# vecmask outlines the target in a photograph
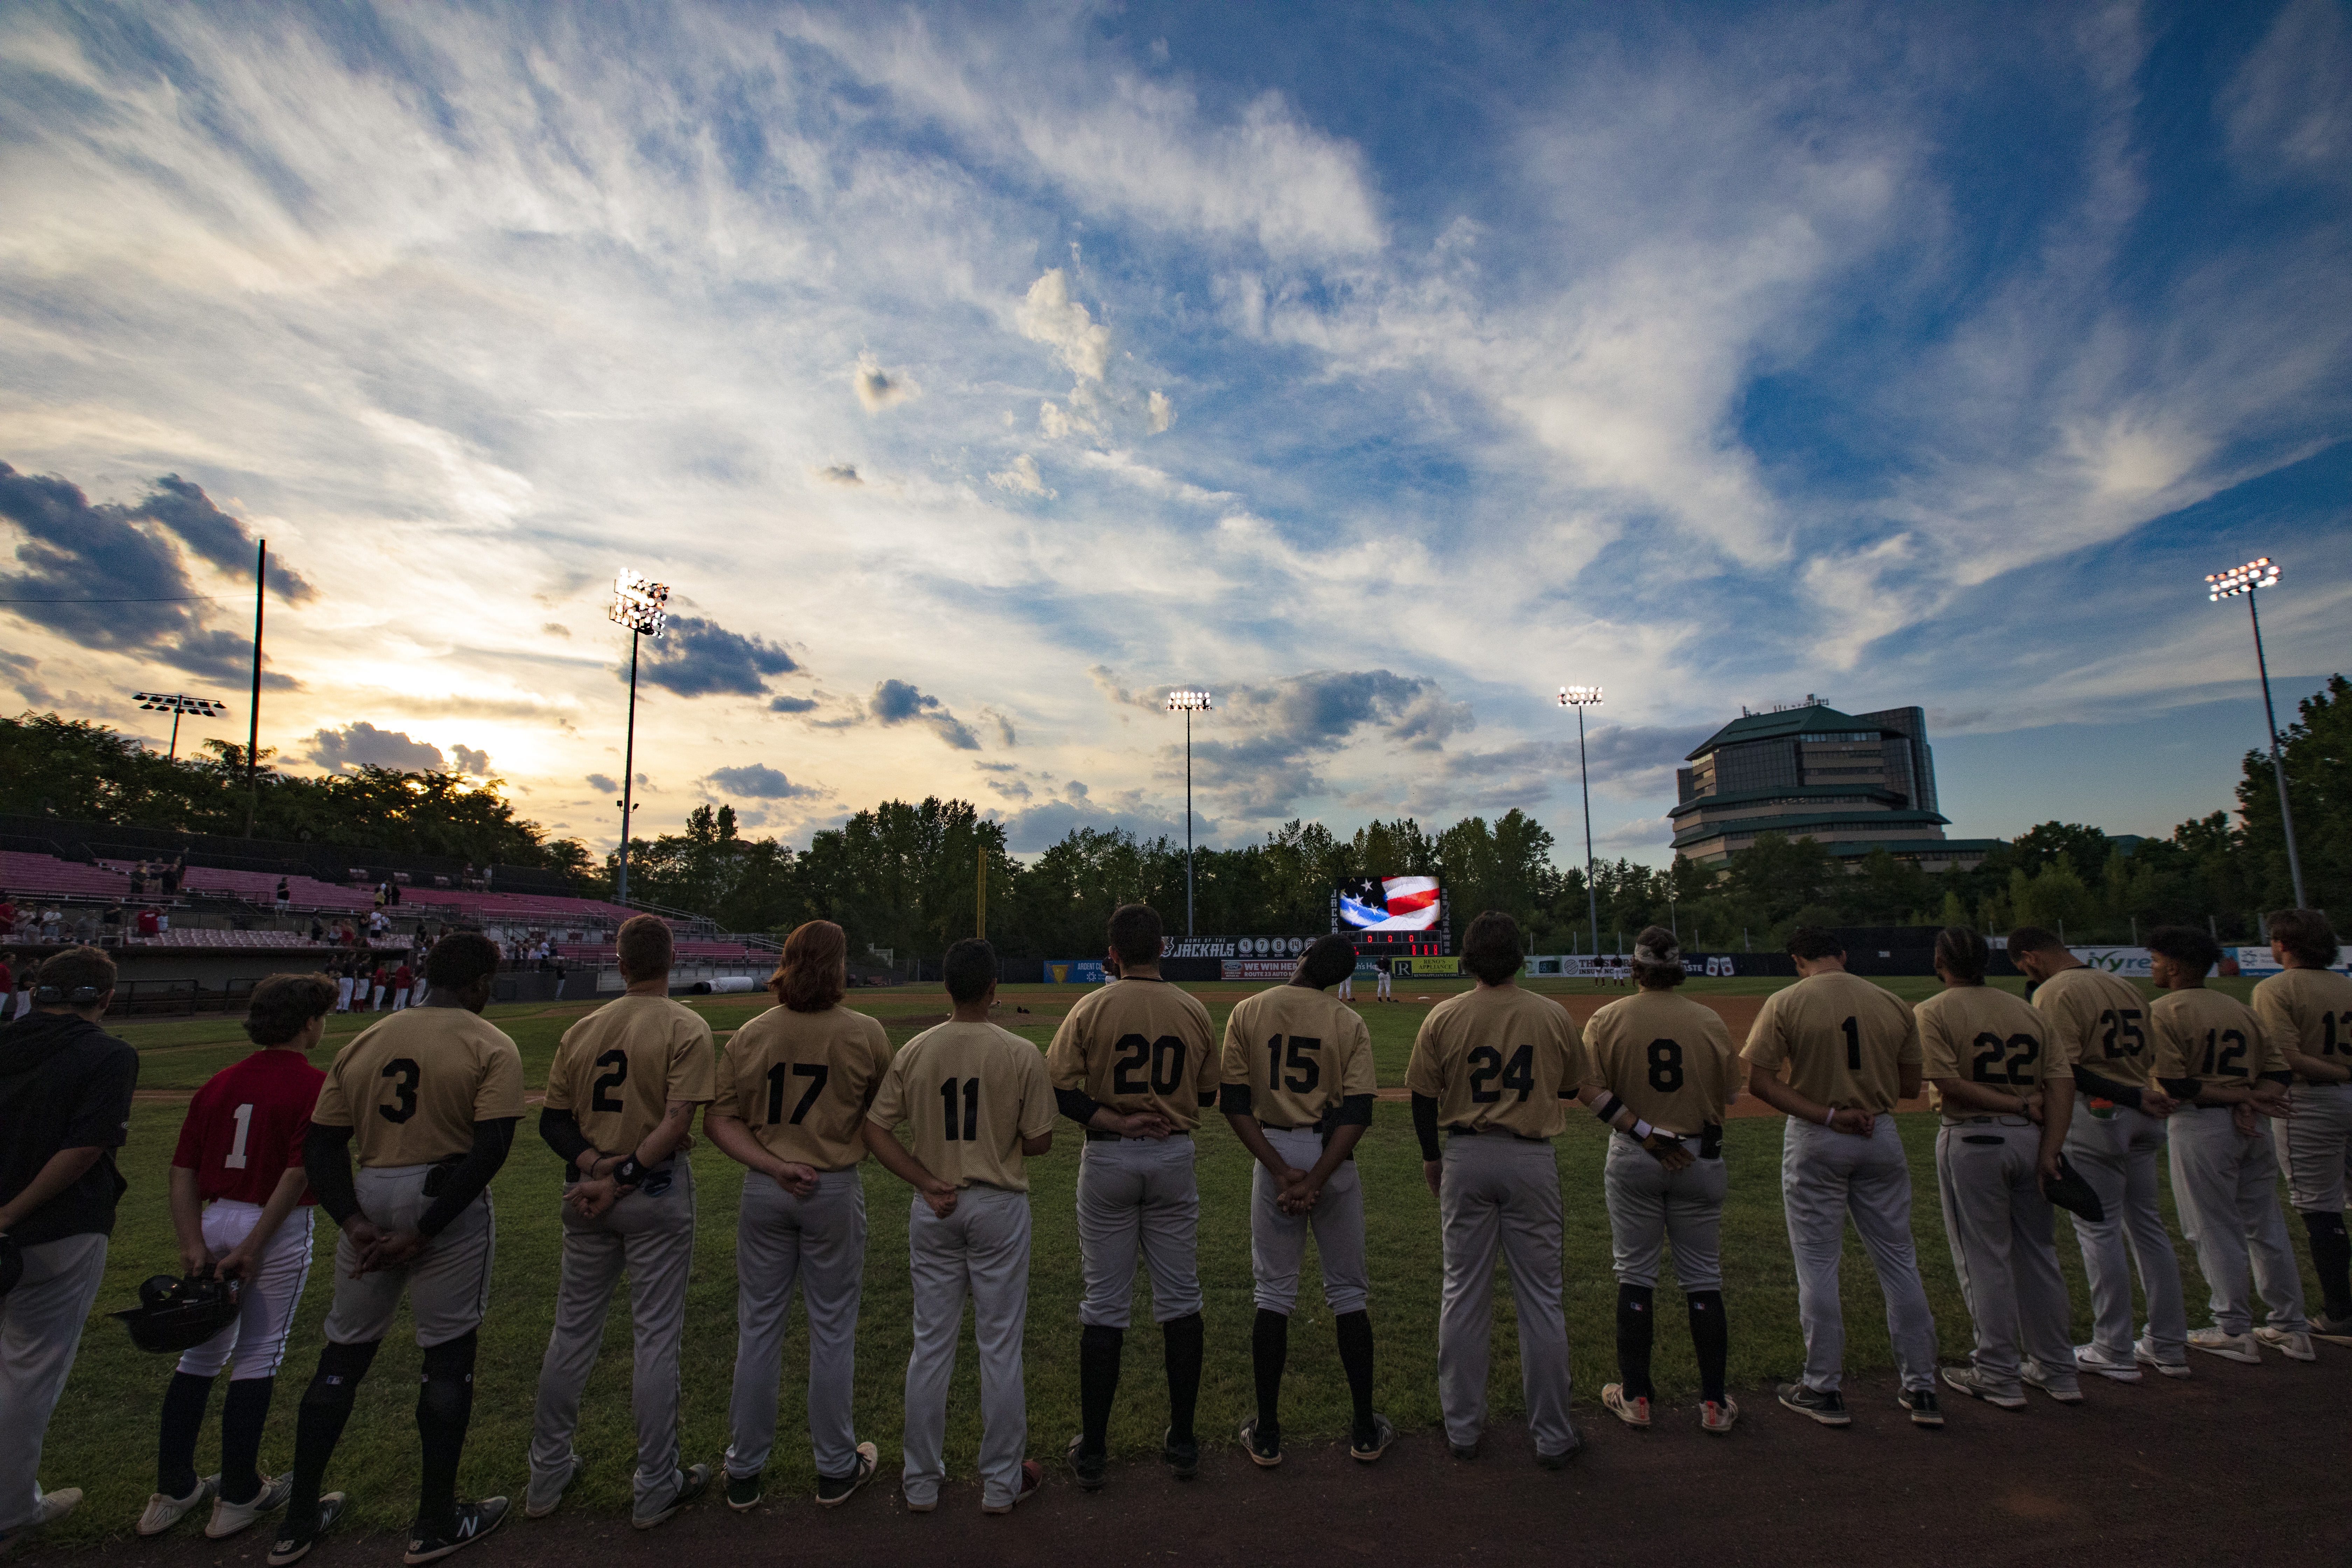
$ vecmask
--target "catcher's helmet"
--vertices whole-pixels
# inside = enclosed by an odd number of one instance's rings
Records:
[[[139,1289],[141,1306],[110,1314],[125,1323],[137,1347],[156,1353],[179,1353],[204,1343],[235,1321],[240,1307],[240,1287],[236,1279],[176,1279],[158,1274],[146,1279]]]

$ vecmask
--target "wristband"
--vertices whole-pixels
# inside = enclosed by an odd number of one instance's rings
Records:
[[[1836,1113],[1836,1108],[1831,1107],[1826,1111],[1822,1124],[1826,1128],[1833,1128],[1833,1120]]]
[[[641,1184],[644,1174],[644,1168],[632,1152],[612,1172],[612,1178],[618,1186],[634,1187]]]
[[[1642,1120],[1637,1116],[1630,1130],[1630,1133],[1638,1141],[1645,1142],[1655,1131],[1653,1125]]]

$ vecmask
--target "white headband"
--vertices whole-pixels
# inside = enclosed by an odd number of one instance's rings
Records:
[[[1647,966],[1664,967],[1679,963],[1679,947],[1671,944],[1662,949],[1637,943],[1633,954],[1634,962]]]

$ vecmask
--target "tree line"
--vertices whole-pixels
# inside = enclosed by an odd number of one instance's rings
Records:
[[[2159,923],[2210,923],[2224,940],[2253,940],[2261,912],[2293,901],[2276,794],[2267,754],[2244,754],[2236,808],[2179,824],[2168,838],[2120,842],[2095,826],[2049,821],[1996,848],[1979,868],[1931,875],[1879,850],[1849,872],[1817,841],[1767,834],[1724,867],[1603,861],[1592,868],[1599,928],[1589,920],[1585,868],[1557,863],[1552,834],[1518,809],[1431,830],[1411,818],[1371,821],[1343,838],[1320,823],[1293,820],[1253,844],[1195,852],[1193,927],[1204,934],[1307,935],[1328,930],[1331,889],[1346,878],[1429,874],[1446,887],[1458,931],[1481,909],[1510,910],[1539,952],[1612,951],[1647,923],[1671,924],[1692,949],[1774,948],[1794,925],[1970,924],[1996,932],[2024,922],[2057,927],[2085,942],[2122,942]],[[677,833],[631,840],[631,892],[637,900],[708,915],[728,931],[781,932],[808,918],[831,918],[850,931],[854,950],[930,957],[977,928],[984,874],[988,934],[1009,956],[1072,957],[1096,953],[1109,910],[1124,901],[1150,902],[1173,931],[1185,930],[1186,877],[1181,841],[1080,827],[1041,852],[1019,858],[971,801],[885,801],[810,837],[807,848],[741,835],[730,805],[698,805]],[[372,768],[314,779],[263,770],[256,834],[568,870],[583,895],[610,896],[615,862],[517,816],[497,788],[449,774]],[[247,805],[241,748],[216,742],[194,758],[171,763],[98,725],[32,714],[0,721],[0,811],[240,834]],[[2317,907],[2352,910],[2352,685],[2340,674],[2304,703],[2284,739],[2308,899]]]

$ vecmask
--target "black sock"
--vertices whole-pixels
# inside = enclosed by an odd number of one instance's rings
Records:
[[[1623,1394],[1627,1399],[1653,1397],[1651,1369],[1654,1335],[1654,1288],[1620,1283],[1616,1311],[1617,1352]]]
[[[157,1492],[174,1499],[188,1497],[198,1483],[194,1459],[198,1436],[207,1407],[213,1378],[175,1371],[163,1402],[158,1447]]]
[[[1163,1323],[1164,1358],[1170,1394],[1171,1441],[1181,1443],[1194,1440],[1194,1415],[1203,1363],[1204,1327],[1202,1317],[1196,1312]]]
[[[1082,1329],[1079,1354],[1082,1430],[1081,1453],[1097,1457],[1107,1453],[1107,1426],[1119,1381],[1124,1330],[1113,1327],[1089,1324]]]
[[[1368,1310],[1360,1310],[1337,1317],[1335,1326],[1339,1354],[1349,1387],[1354,1408],[1353,1423],[1356,1435],[1369,1439],[1373,1434],[1373,1339]]]
[[[1727,1325],[1721,1289],[1688,1292],[1687,1300],[1691,1332],[1699,1370],[1704,1400],[1722,1405],[1727,1397],[1725,1384],[1727,1356]]]
[[[478,1334],[471,1331],[458,1339],[425,1349],[416,1417],[423,1453],[417,1522],[420,1533],[446,1533],[454,1528],[456,1479],[470,1419]]]
[[[1253,1331],[1253,1360],[1257,1402],[1257,1431],[1264,1436],[1279,1439],[1278,1408],[1280,1385],[1286,1360],[1288,1315],[1261,1307],[1256,1312]]]
[[[358,1386],[376,1354],[380,1342],[349,1345],[330,1342],[321,1352],[318,1367],[299,1407],[293,1489],[286,1519],[289,1526],[306,1529],[315,1524],[324,1473],[352,1408]]]
[[[225,1401],[221,1436],[222,1445],[221,1497],[233,1504],[251,1503],[262,1486],[257,1460],[274,1387],[274,1377],[231,1381]]]
[[[2352,1316],[2352,1243],[2340,1213],[2305,1211],[2302,1215],[2307,1233],[2315,1272],[2321,1287],[2324,1309],[2328,1318],[2341,1320]]]

